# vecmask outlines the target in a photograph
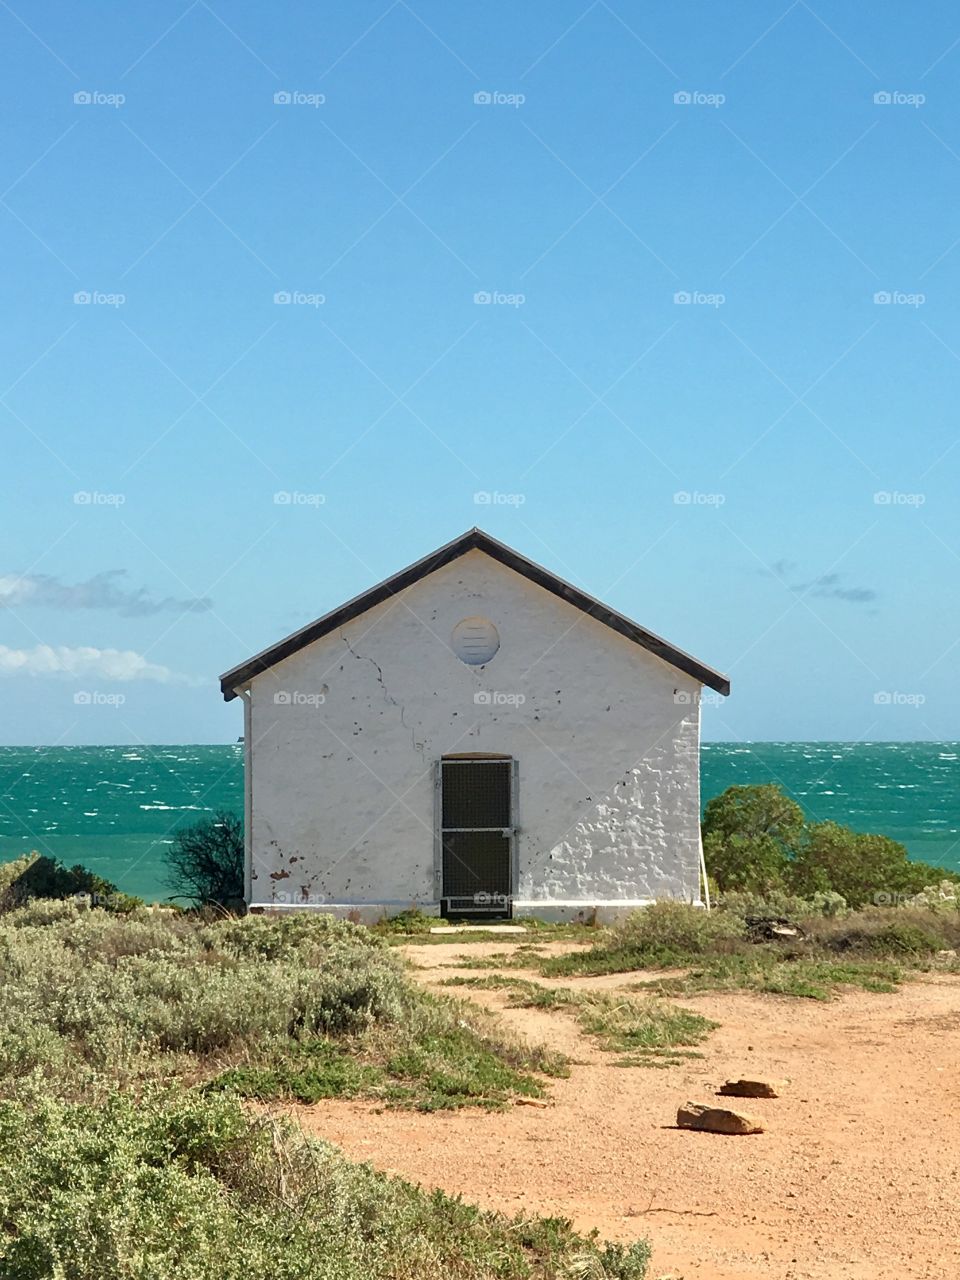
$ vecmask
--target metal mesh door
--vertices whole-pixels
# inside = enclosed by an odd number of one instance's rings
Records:
[[[441,791],[442,895],[446,914],[510,915],[513,833],[511,820],[512,762],[508,760],[486,761],[441,761]]]

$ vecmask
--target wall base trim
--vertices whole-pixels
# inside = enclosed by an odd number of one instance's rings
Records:
[[[553,923],[608,924],[635,910],[652,905],[656,898],[636,898],[631,899],[533,900],[514,900],[512,904],[512,919],[535,918]],[[253,902],[248,906],[252,914],[280,914],[294,911],[324,913],[366,924],[371,924],[413,908],[425,915],[440,917],[440,902],[422,903],[401,900],[397,901],[332,903],[305,902],[301,903]],[[692,906],[703,907],[701,900],[693,900]],[[490,923],[502,922],[502,917],[496,917]]]

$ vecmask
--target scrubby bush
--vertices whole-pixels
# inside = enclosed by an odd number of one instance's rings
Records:
[[[738,890],[763,894],[783,887],[789,860],[803,832],[804,820],[803,810],[773,783],[755,786],[734,786],[710,800],[705,808],[702,829],[705,857],[709,871],[722,890]]]
[[[380,920],[374,927],[378,933],[390,936],[428,935],[431,929],[443,923],[440,917],[426,914],[417,907],[411,907],[403,911]]]
[[[710,912],[686,903],[664,900],[633,912],[614,929],[610,944],[647,953],[673,953],[684,955],[714,953],[743,938],[744,930],[741,921],[732,915],[719,912]]]
[[[634,969],[682,966],[701,956],[731,954],[749,947],[744,921],[733,914],[717,911],[708,912],[703,908],[680,902],[665,900],[634,911],[623,921],[603,933],[592,947],[584,951],[546,959],[541,964],[541,971],[548,976],[560,976],[577,973],[596,974],[624,972]]]
[[[456,1280],[553,1280],[561,1276],[643,1280],[649,1253],[646,1244],[608,1245],[578,1234],[563,1220],[520,1217],[511,1220],[349,1162],[330,1145],[306,1139],[290,1127],[246,1117],[234,1100],[184,1093],[134,1100],[111,1094],[99,1108],[42,1101],[30,1108],[0,1103],[0,1274],[20,1280],[243,1280],[431,1280],[440,1275]]]
[[[912,904],[918,906],[927,906],[937,909],[948,911],[960,911],[960,884],[955,880],[942,879],[939,881],[928,885],[911,899]]]
[[[68,868],[54,858],[34,852],[0,865],[0,912],[14,909],[34,900],[61,901],[72,898],[83,898],[88,905],[95,905],[110,911],[123,913],[132,911],[144,904],[141,899],[120,892],[116,885],[79,864]]]
[[[128,1076],[151,1075],[160,1055],[223,1055],[291,1037],[359,1034],[377,1021],[401,1021],[410,990],[399,966],[385,948],[369,945],[363,931],[344,924],[329,926],[326,921],[245,921],[222,926],[144,914],[122,921],[98,911],[76,911],[37,930],[11,912],[0,928],[0,1027],[14,1019],[37,1034],[60,1036],[67,1060],[80,1072],[85,1068]]]
[[[942,871],[921,862],[911,861],[903,845],[885,836],[859,833],[831,821],[808,825],[804,838],[789,866],[787,879],[793,891],[808,895],[830,889],[842,894],[851,907],[900,901],[906,896],[918,893],[927,885],[941,877]]]
[[[291,1087],[303,1074],[303,1052],[330,1048],[385,1067],[383,1096],[426,1105],[434,1095],[487,1104],[502,1102],[513,1091],[543,1092],[541,1084],[522,1073],[531,1070],[555,1072],[562,1066],[539,1049],[519,1045],[479,1010],[466,1015],[458,1002],[434,998],[412,984],[388,945],[366,929],[325,915],[211,921],[144,910],[124,918],[53,902],[38,921],[36,904],[0,918],[0,1095],[19,1095],[34,1078],[70,1097],[98,1095],[114,1083],[137,1089],[157,1077],[201,1080],[238,1066],[268,1070]],[[423,1050],[424,1080],[392,1090],[391,1081],[408,1079],[409,1071],[389,1068],[414,1049]]]
[[[842,953],[846,952],[895,957],[906,959],[928,957],[941,950],[954,949],[960,942],[960,922],[948,915],[921,908],[902,907],[894,911],[884,908],[861,910],[846,917],[830,920],[807,921],[805,925],[810,943],[829,952]]]
[[[905,846],[885,836],[856,832],[835,822],[805,823],[801,808],[772,783],[753,786],[733,786],[710,801],[705,808],[702,829],[704,854],[709,876],[722,895],[747,893],[769,901],[782,895],[826,902],[824,895],[840,895],[849,907],[898,903],[947,877],[960,881],[960,875],[910,859]]]
[[[735,916],[744,921],[750,918],[784,919],[796,921],[811,916],[837,917],[847,912],[846,899],[838,893],[830,892],[817,893],[808,898],[776,890],[763,894],[733,891],[718,895],[714,905],[722,912]]]
[[[165,855],[168,868],[168,882],[176,897],[183,897],[198,905],[210,905],[241,913],[245,910],[244,891],[245,850],[242,820],[234,814],[219,810],[214,816],[177,832]]]

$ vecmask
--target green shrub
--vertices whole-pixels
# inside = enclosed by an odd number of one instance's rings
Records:
[[[702,826],[704,854],[708,869],[721,891],[738,890],[762,894],[782,887],[789,859],[803,833],[804,817],[802,809],[773,783],[753,786],[734,786],[709,801],[705,808]]]
[[[795,892],[807,895],[828,890],[842,894],[851,907],[896,902],[919,892],[933,881],[939,879],[943,872],[924,863],[911,861],[903,845],[885,836],[859,833],[832,822],[810,824],[789,868],[788,882]]]
[[[262,915],[214,922],[214,933],[219,945],[233,952],[241,959],[258,959],[273,961],[300,957],[318,959],[328,954],[330,946],[344,946],[352,951],[376,953],[391,964],[381,940],[368,928],[324,913],[299,912],[272,916]]]
[[[780,842],[768,836],[721,835],[710,833],[703,837],[704,858],[712,880],[720,891],[737,890],[766,894],[782,886],[787,872],[788,854]]]
[[[835,822],[805,823],[801,808],[773,783],[753,786],[732,786],[705,806],[702,828],[704,855],[709,876],[722,895],[749,894],[768,900],[784,895],[812,900],[825,895],[840,895],[851,908],[874,904],[898,904],[947,876],[951,881],[960,881],[960,874],[910,859],[905,846],[885,836],[856,832]]]
[[[14,909],[32,901],[82,899],[86,905],[98,906],[111,912],[128,913],[144,905],[141,899],[120,892],[116,885],[78,864],[69,869],[52,857],[34,852],[0,866],[0,912]]]
[[[246,1118],[235,1100],[186,1093],[135,1100],[112,1094],[97,1108],[41,1100],[32,1108],[0,1103],[0,1274],[20,1280],[244,1280],[432,1280],[439,1275],[455,1280],[551,1280],[563,1276],[643,1280],[649,1253],[646,1244],[608,1245],[577,1234],[565,1220],[505,1216],[480,1210],[438,1192],[430,1193],[347,1160],[330,1145],[308,1140],[288,1126]]]

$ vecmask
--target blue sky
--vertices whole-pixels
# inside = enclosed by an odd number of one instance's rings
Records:
[[[953,5],[742,4],[508,3],[169,3],[85,6],[38,0],[1,7],[4,256],[0,662],[5,743],[231,741],[241,730],[238,706],[220,703],[217,674],[476,523],[732,676],[733,697],[703,710],[706,738],[906,739],[958,737],[960,313],[959,17]]]

